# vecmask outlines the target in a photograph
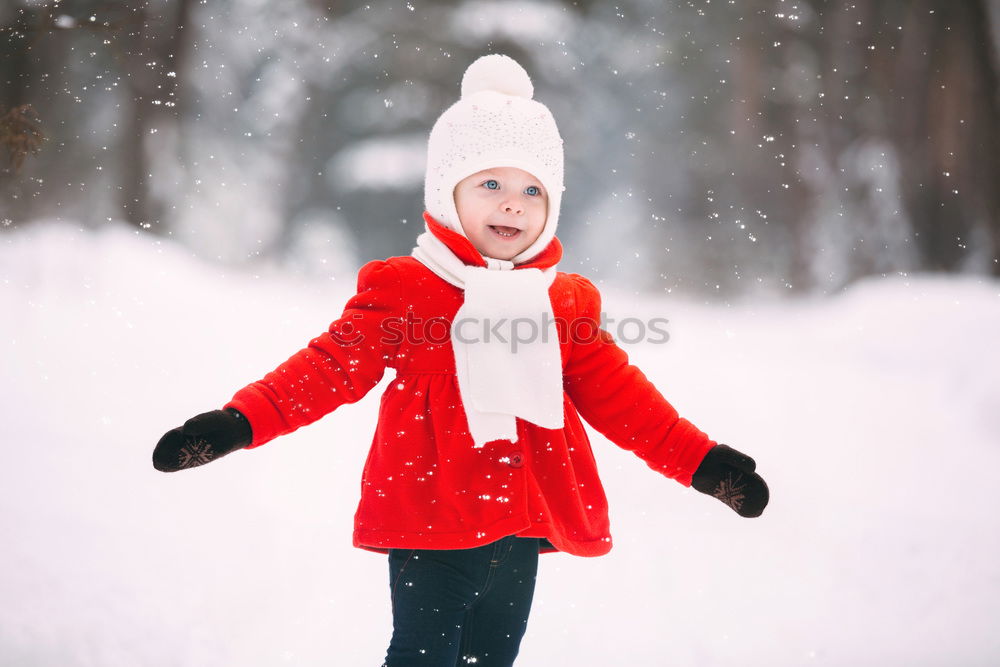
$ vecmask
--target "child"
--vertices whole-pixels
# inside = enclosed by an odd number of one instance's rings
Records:
[[[534,100],[529,75],[508,56],[490,55],[473,62],[463,77],[461,99],[439,117],[430,134],[425,189],[425,227],[411,256],[369,262],[359,272],[357,293],[328,330],[261,380],[241,389],[223,409],[198,415],[162,437],[152,456],[157,470],[174,471],[201,465],[241,448],[253,448],[319,419],[342,404],[358,401],[381,380],[387,365],[397,372],[381,399],[378,423],[364,471],[353,545],[389,555],[393,630],[385,665],[512,665],[530,610],[539,553],[558,551],[580,556],[600,556],[612,549],[606,500],[580,415],[615,444],[634,452],[656,471],[723,501],[743,517],[759,516],[768,502],[768,491],[751,458],[711,440],[676,412],[599,325],[601,295],[587,278],[555,270],[563,249],[555,235],[563,187],[563,144],[549,109]]]

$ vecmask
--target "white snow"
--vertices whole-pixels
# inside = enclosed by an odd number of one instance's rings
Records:
[[[602,559],[543,556],[534,608],[518,665],[987,665],[1000,661],[1000,522],[997,518],[997,472],[1000,468],[1000,283],[977,277],[910,276],[862,283],[837,298],[706,306],[674,297],[655,299],[605,289],[609,315],[670,318],[668,344],[625,346],[634,360],[681,411],[713,436],[754,456],[773,493],[764,517],[744,521],[716,501],[656,475],[637,459],[594,434],[593,442],[611,503],[615,549]],[[351,522],[383,382],[367,399],[262,448],[190,471],[166,476],[150,467],[151,450],[162,433],[198,412],[218,408],[238,389],[283,361],[336,318],[355,284],[352,274],[333,282],[241,273],[201,263],[180,247],[114,226],[96,234],[53,222],[6,234],[0,240],[0,536],[0,664],[21,666],[378,665],[390,633],[386,559],[350,546]]]

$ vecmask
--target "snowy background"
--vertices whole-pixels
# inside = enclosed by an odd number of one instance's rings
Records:
[[[536,98],[552,111],[565,144],[565,186],[558,231],[578,268],[596,280],[649,292],[731,297],[762,293],[832,294],[864,277],[935,271],[1000,275],[1000,0],[886,2],[881,0],[618,0],[612,3],[593,0],[386,0],[375,3],[322,0],[147,0],[135,3],[88,0],[5,0],[0,3],[0,233],[56,218],[93,231],[119,219],[157,236],[179,240],[199,256],[256,271],[261,260],[307,276],[338,277],[368,258],[408,253],[421,222],[427,134],[440,113],[458,99],[463,71],[478,57],[495,51],[513,56],[531,74]],[[10,169],[4,146],[30,146],[19,169]],[[20,123],[5,122],[4,108],[31,106]]]
[[[859,282],[838,296],[710,305],[676,296],[653,298],[605,288],[609,316],[669,317],[669,344],[625,346],[632,358],[684,414],[716,438],[753,455],[773,492],[764,517],[746,521],[713,500],[660,477],[594,433],[593,442],[611,503],[615,549],[602,559],[543,556],[531,620],[520,665],[994,665],[1000,663],[1000,525],[995,512],[1000,458],[1000,283],[985,277],[912,276]],[[1,237],[0,263],[0,664],[13,666],[378,665],[391,629],[385,558],[351,547],[351,522],[382,385],[367,398],[268,446],[173,476],[155,472],[149,458],[158,436],[194,414],[220,406],[238,389],[284,360],[337,317],[354,286],[353,270],[323,281],[274,272],[242,272],[204,263],[181,246],[111,224],[93,233],[69,224],[41,222]]]
[[[656,475],[637,459],[592,434],[609,497],[616,548],[600,559],[545,555],[519,667],[650,665],[998,665],[1000,653],[1000,523],[995,514],[1000,456],[1000,94],[1000,0],[766,0],[756,3],[667,0],[385,1],[150,0],[139,3],[3,0],[0,4],[0,456],[0,667],[377,666],[390,636],[386,559],[350,546],[352,519],[383,382],[368,398],[265,447],[173,476],[154,471],[149,458],[159,435],[195,414],[218,407],[324,330],[353,292],[357,269],[368,259],[408,253],[419,230],[427,131],[458,94],[462,72],[480,54],[507,52],[525,66],[566,141],[566,194],[558,232],[567,249],[560,268],[585,274],[601,287],[609,317],[669,318],[669,343],[624,348],[681,412],[714,437],[754,456],[773,493],[763,518],[744,521],[717,502]]]

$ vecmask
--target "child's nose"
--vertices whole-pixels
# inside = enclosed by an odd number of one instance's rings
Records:
[[[524,214],[524,207],[522,203],[515,199],[508,199],[502,205],[502,209],[507,213],[518,215]]]

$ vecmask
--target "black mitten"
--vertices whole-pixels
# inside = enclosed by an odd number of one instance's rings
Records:
[[[769,500],[769,490],[762,477],[754,472],[756,463],[752,458],[724,444],[714,446],[708,453],[692,477],[692,487],[698,491],[713,496],[727,505],[743,517],[757,517],[761,515]]]
[[[229,408],[200,414],[188,420],[183,426],[168,431],[159,441],[153,453],[153,466],[158,470],[165,472],[172,472],[205,464],[252,443],[252,432],[248,421],[239,411]]]

